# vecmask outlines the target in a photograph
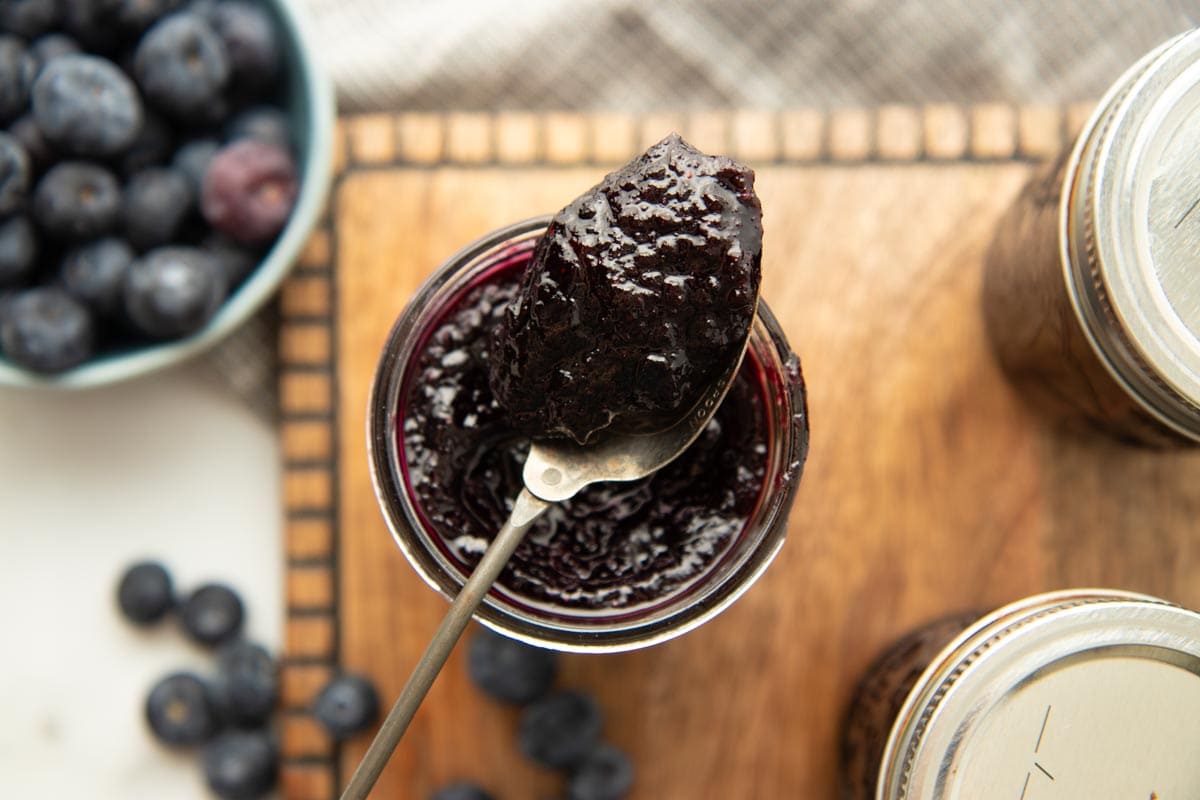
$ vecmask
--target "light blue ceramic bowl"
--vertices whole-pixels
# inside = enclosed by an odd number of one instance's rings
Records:
[[[284,106],[291,122],[301,176],[301,185],[295,208],[286,227],[259,266],[232,295],[205,328],[188,338],[108,352],[62,374],[46,377],[15,367],[0,355],[0,385],[31,387],[79,388],[117,382],[173,365],[208,349],[248,319],[272,296],[298,257],[326,202],[330,179],[335,108],[332,84],[313,55],[316,43],[297,0],[259,0],[275,16],[284,49],[285,73]]]

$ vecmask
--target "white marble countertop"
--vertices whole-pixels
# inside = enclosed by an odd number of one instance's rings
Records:
[[[30,392],[0,389],[0,536],[0,615],[5,633],[0,649],[0,797],[36,799],[147,800],[207,798],[197,754],[174,754],[154,743],[141,717],[145,694],[158,677],[179,668],[212,672],[212,656],[187,642],[172,620],[145,632],[126,624],[115,609],[115,583],[129,562],[150,556],[168,564],[182,592],[208,580],[224,580],[241,592],[247,611],[247,635],[279,652],[282,624],[278,441],[274,430],[225,390],[204,379],[197,368],[185,366],[117,386],[77,393]]]

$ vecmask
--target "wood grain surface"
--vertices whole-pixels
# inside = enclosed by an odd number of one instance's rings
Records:
[[[720,618],[681,639],[639,652],[609,656],[564,656],[560,685],[594,692],[607,712],[606,736],[633,755],[638,769],[635,799],[834,797],[839,724],[853,686],[872,657],[911,627],[952,610],[995,606],[1041,590],[1086,585],[1133,589],[1200,607],[1200,560],[1191,529],[1200,509],[1200,454],[1149,452],[1050,428],[1025,407],[989,356],[978,305],[982,262],[997,219],[1040,159],[1054,154],[1078,128],[1086,109],[930,106],[843,111],[672,115],[406,115],[345,119],[339,133],[339,176],[327,220],[284,290],[281,340],[289,615],[285,661],[284,795],[295,800],[333,797],[367,747],[367,735],[335,747],[306,714],[311,697],[338,667],[368,674],[390,704],[448,606],[407,565],[383,524],[368,479],[364,429],[368,386],[387,330],[421,280],[456,249],[507,222],[555,211],[641,147],[676,128],[702,148],[732,153],[755,166],[765,214],[763,294],[801,357],[810,392],[811,452],[782,553],[760,582]],[[488,701],[469,685],[460,651],[439,679],[373,796],[422,799],[453,778],[473,778],[503,800],[562,796],[561,778],[527,763],[515,747],[517,712]]]

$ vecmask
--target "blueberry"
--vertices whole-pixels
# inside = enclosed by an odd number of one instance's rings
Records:
[[[16,215],[0,222],[0,287],[17,285],[25,282],[31,277],[36,266],[38,245],[34,227],[25,215]]]
[[[552,651],[536,647],[505,637],[485,628],[480,630],[469,643],[468,658],[468,671],[473,682],[487,694],[500,701],[518,704],[530,703],[543,695],[552,685],[557,673],[557,655]]]
[[[52,28],[57,21],[57,13],[56,0],[0,0],[0,29],[28,40],[38,36]]]
[[[126,35],[139,35],[162,17],[180,7],[182,0],[117,0],[115,5],[114,16],[117,23]]]
[[[568,800],[621,800],[626,797],[633,785],[634,771],[632,763],[626,754],[609,744],[602,743],[584,758],[574,769],[569,779],[567,796]]]
[[[201,193],[201,209],[204,217],[215,230],[243,244],[264,244],[273,239],[286,224],[296,200],[298,181],[294,160],[285,148],[252,139],[242,139],[226,146],[215,155],[206,174]]]
[[[538,763],[553,768],[569,768],[582,760],[599,742],[603,722],[600,709],[591,697],[577,692],[563,691],[546,696],[524,709],[520,722],[519,745],[526,756]]]
[[[50,166],[55,160],[54,150],[45,138],[33,117],[31,113],[27,113],[9,125],[8,132],[23,147],[33,171],[39,172]]]
[[[206,584],[193,592],[184,602],[180,610],[180,618],[185,631],[195,642],[208,646],[215,646],[232,639],[240,632],[244,617],[243,605],[237,594],[227,586],[219,584]]]
[[[194,247],[170,246],[153,250],[133,263],[127,275],[124,290],[124,303],[127,314],[138,330],[154,338],[175,338],[195,332],[204,326],[220,306],[226,296],[226,284],[219,265],[207,254]]]
[[[85,156],[111,156],[126,150],[136,139],[143,122],[142,102],[134,84],[113,62],[97,56],[70,54],[54,59],[43,68],[33,86],[32,105],[35,120],[49,142],[69,153]]]
[[[278,756],[277,749],[269,734],[264,731],[230,731],[220,735],[205,747],[202,754],[203,769],[208,786],[216,796],[225,800],[254,800],[267,794],[275,785],[278,769]]]
[[[227,140],[232,141],[245,138],[254,139],[285,148],[290,147],[289,123],[286,114],[279,108],[268,106],[256,106],[241,112],[232,119],[227,127]]]
[[[172,157],[174,150],[174,135],[172,129],[162,117],[152,112],[145,112],[140,132],[120,158],[119,168],[122,175],[127,178],[148,167],[163,165]]]
[[[313,704],[313,714],[334,740],[346,739],[374,724],[379,712],[379,700],[377,692],[369,680],[359,675],[344,673],[334,678],[321,690]]]
[[[235,0],[214,4],[202,10],[203,15],[220,39],[227,54],[235,87],[244,92],[256,94],[273,85],[280,73],[281,59],[279,42],[272,19],[261,6]]]
[[[100,317],[112,319],[120,316],[122,310],[124,281],[135,256],[133,248],[126,241],[112,237],[108,237],[90,242],[67,252],[62,261],[59,278],[63,288],[94,311]]]
[[[118,585],[117,596],[118,605],[122,613],[129,621],[139,625],[146,625],[161,620],[175,604],[171,578],[164,566],[156,562],[140,562],[129,567],[122,576]]]
[[[217,675],[213,684],[214,697],[224,720],[240,727],[255,727],[266,723],[275,705],[279,688],[277,665],[268,652],[259,645],[244,641],[235,641],[222,647],[217,656]]]
[[[29,47],[30,52],[34,57],[40,69],[54,59],[66,55],[82,53],[82,48],[76,40],[65,34],[56,32],[46,34],[33,41]]]
[[[25,148],[17,138],[7,133],[0,133],[0,217],[13,213],[24,205],[31,181],[31,165],[29,156]]]
[[[95,334],[93,318],[87,309],[63,290],[51,287],[40,287],[19,292],[9,303],[3,322],[0,326],[0,348],[14,363],[36,372],[47,373],[62,372],[87,360],[94,350]]]
[[[108,169],[86,162],[61,162],[45,172],[35,188],[33,198],[33,217],[44,231],[52,235],[75,239],[87,239],[102,235],[113,228],[118,219],[121,201],[121,191],[116,178]]]
[[[172,167],[178,170],[188,177],[194,188],[195,196],[198,202],[205,174],[213,158],[220,148],[221,144],[214,139],[203,138],[192,140],[184,144],[176,151],[171,163]]]
[[[210,20],[214,9],[222,0],[191,0],[187,4],[186,9],[190,12],[199,15],[205,19]]]
[[[6,289],[0,288],[0,330],[2,328],[9,309],[12,305],[14,301],[20,293],[17,289]],[[0,350],[2,350],[2,345],[0,345]]]
[[[172,241],[193,204],[193,194],[187,178],[182,173],[170,168],[154,167],[135,174],[125,187],[122,202],[122,221],[127,238],[136,249],[145,250],[164,245]]]
[[[0,123],[14,119],[23,113],[27,104],[31,87],[37,74],[37,62],[29,52],[21,39],[10,35],[0,35]]]
[[[136,78],[148,100],[169,115],[183,119],[194,119],[205,115],[214,104],[218,103],[229,76],[229,64],[222,42],[209,25],[199,16],[185,11],[173,14],[155,23],[146,33],[137,46],[134,63]]]
[[[117,22],[120,0],[59,0],[61,21],[64,29],[90,50],[100,52],[108,52],[116,48],[122,37],[122,31]]]
[[[145,704],[145,717],[155,737],[164,744],[177,747],[196,745],[208,740],[217,732],[219,725],[212,703],[209,687],[198,677],[190,673],[181,672],[171,674],[162,679],[151,689]]]
[[[467,782],[459,782],[447,786],[437,791],[431,796],[429,800],[493,800],[493,796],[475,784]]]
[[[202,243],[202,248],[218,262],[230,288],[238,286],[261,262],[261,255],[255,251],[241,246],[217,234],[210,234]]]

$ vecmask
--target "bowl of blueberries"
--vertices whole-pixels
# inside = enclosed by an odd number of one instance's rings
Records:
[[[78,387],[108,383],[167,367],[207,348],[239,326],[270,298],[298,256],[323,207],[329,184],[335,111],[331,85],[312,55],[314,47],[293,0],[0,0],[0,385]]]

